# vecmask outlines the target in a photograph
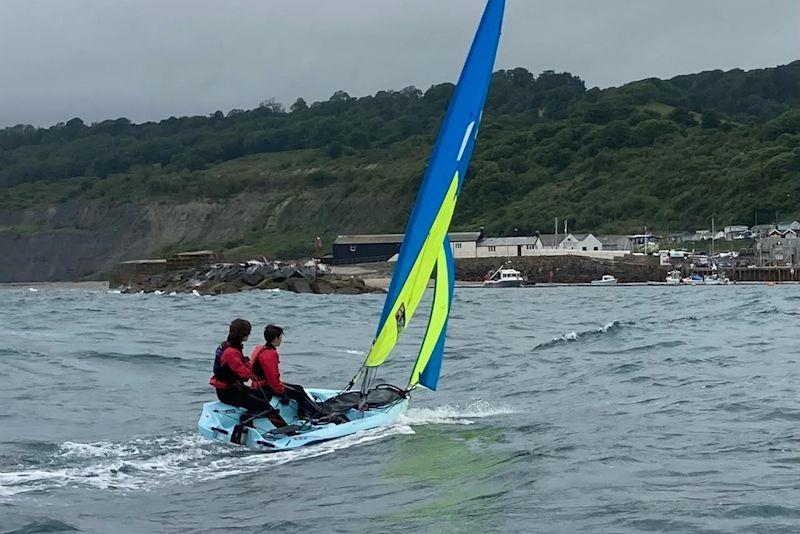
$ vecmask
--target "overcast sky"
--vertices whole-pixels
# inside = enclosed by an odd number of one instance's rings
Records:
[[[137,122],[256,106],[259,101],[272,97],[289,106],[299,95],[309,101],[326,99],[339,88],[355,97],[414,84],[423,90],[435,83],[456,80],[485,2],[481,0],[0,0],[0,126],[24,123],[47,125],[77,116],[88,122],[124,116]],[[589,86],[607,87],[651,76],[664,77],[710,69],[759,68],[784,64],[800,57],[800,0],[509,0],[496,68],[524,67],[536,73],[549,68],[579,75]]]

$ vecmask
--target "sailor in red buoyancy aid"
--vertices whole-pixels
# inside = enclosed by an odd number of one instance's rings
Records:
[[[213,374],[209,382],[216,390],[218,399],[226,404],[247,409],[249,415],[267,412],[263,415],[276,427],[283,427],[287,425],[276,410],[269,404],[267,397],[257,390],[247,387],[246,383],[251,377],[252,370],[250,360],[243,355],[243,343],[247,340],[252,328],[250,322],[243,319],[236,319],[230,323],[228,338],[216,349]]]
[[[264,329],[265,344],[256,346],[251,355],[252,385],[254,389],[260,389],[268,396],[281,396],[281,402],[285,404],[294,399],[298,404],[298,413],[299,417],[320,418],[326,415],[317,404],[300,385],[290,384],[281,381],[279,366],[279,355],[277,349],[281,344],[283,339],[283,328],[270,324]]]

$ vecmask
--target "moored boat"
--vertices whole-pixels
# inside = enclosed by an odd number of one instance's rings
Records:
[[[681,272],[677,269],[669,272],[666,281],[666,285],[681,285]]]
[[[592,285],[616,285],[619,281],[612,275],[603,275],[601,279],[593,280],[589,283]]]
[[[512,287],[520,287],[526,282],[520,271],[509,268],[499,268],[486,280],[483,282],[485,287],[503,288]]]

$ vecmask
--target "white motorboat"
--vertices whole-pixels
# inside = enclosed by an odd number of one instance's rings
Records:
[[[619,282],[614,276],[610,275],[603,275],[601,279],[597,280],[592,280],[590,283],[593,285],[615,285]]]
[[[730,281],[724,273],[720,274],[716,273],[705,277],[704,280],[705,285],[724,285],[729,283]]]
[[[679,285],[682,283],[681,278],[681,272],[678,270],[673,270],[668,273],[666,280],[667,285]]]
[[[488,278],[484,282],[485,287],[503,288],[508,287],[521,287],[525,281],[520,271],[509,268],[499,268]]]

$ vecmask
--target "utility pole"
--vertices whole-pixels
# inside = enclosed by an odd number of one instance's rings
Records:
[[[558,240],[558,217],[555,217],[554,237],[554,242],[555,248],[557,248]]]

